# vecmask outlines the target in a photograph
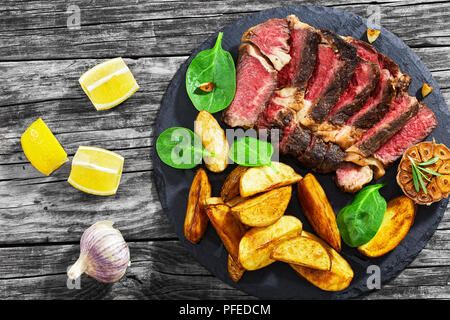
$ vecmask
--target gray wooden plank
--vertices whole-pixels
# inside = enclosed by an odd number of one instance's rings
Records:
[[[79,4],[82,24],[78,30],[67,29],[67,4],[60,1],[53,3],[42,3],[35,5],[26,2],[17,4],[13,11],[3,8],[5,14],[0,21],[0,39],[2,43],[0,50],[0,60],[20,60],[59,59],[124,56],[133,57],[175,55],[187,55],[217,30],[253,12],[282,5],[279,1],[260,1],[248,3],[240,0],[229,2],[208,2],[207,7],[203,1],[195,1],[180,9],[180,4],[176,2],[166,2],[155,4],[118,4],[111,6],[104,3],[93,6],[86,2]],[[450,37],[449,30],[439,27],[450,18],[450,4],[446,3],[435,4],[398,2],[400,3],[380,3],[381,25],[393,32],[411,46],[448,46]],[[324,1],[318,3],[311,1],[299,1],[288,4],[309,4],[334,6],[366,17],[370,15],[366,1],[352,3]]]

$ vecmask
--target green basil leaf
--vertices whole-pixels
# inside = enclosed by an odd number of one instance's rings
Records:
[[[161,160],[166,164],[174,168],[181,169],[191,169],[201,163],[203,156],[214,156],[202,147],[201,139],[189,129],[181,127],[171,127],[160,134],[156,142],[156,150]]]
[[[337,224],[343,240],[349,247],[356,247],[365,244],[373,238],[381,225],[386,209],[387,204],[385,199],[380,195],[379,190],[385,184],[377,184],[364,187],[355,197],[352,203],[340,210],[337,216]]]
[[[271,157],[274,151],[273,147],[270,143],[262,141],[252,137],[244,137],[235,141],[231,147],[229,152],[229,156],[231,160],[240,165],[245,166],[260,166],[264,165],[272,167]]]
[[[216,43],[213,48],[199,52],[189,65],[186,74],[186,88],[189,96],[196,109],[200,111],[205,110],[212,114],[222,110],[229,106],[234,97],[236,89],[236,72],[234,62],[230,53],[222,49],[221,44],[223,33],[219,33]],[[202,91],[199,87],[202,84],[211,82],[214,88],[209,92]]]

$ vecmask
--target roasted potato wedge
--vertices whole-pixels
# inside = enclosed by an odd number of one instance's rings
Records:
[[[278,162],[271,162],[278,172],[276,172],[271,168],[267,166],[252,167],[243,173],[240,179],[239,191],[241,197],[248,197],[259,193],[268,191],[273,189],[292,184],[301,180],[302,176],[296,173],[293,168],[285,164]]]
[[[317,270],[294,264],[289,265],[301,276],[312,284],[325,291],[338,291],[343,290],[348,287],[353,278],[354,273],[347,261],[335,250],[326,243],[326,242],[310,233],[303,231],[301,236],[312,239],[322,244],[328,252],[331,262],[331,267],[329,271]]]
[[[247,270],[256,270],[264,267],[274,262],[275,260],[271,258],[271,253],[274,247],[281,241],[300,235],[302,231],[302,222],[297,218],[290,215],[284,215],[274,223],[265,227],[255,227],[246,232],[239,243],[239,263]]]
[[[226,204],[231,207],[232,207],[246,200],[248,198],[239,197],[241,196],[237,196],[227,201]]]
[[[240,264],[236,262],[230,254],[229,253],[228,258],[227,265],[229,274],[231,279],[235,282],[238,282],[242,276],[244,274],[245,270]]]
[[[205,212],[206,199],[211,197],[211,185],[204,169],[201,168],[197,170],[190,189],[184,224],[184,232],[186,239],[193,243],[197,243],[200,241],[206,230],[208,222],[208,218]]]
[[[328,271],[331,267],[331,261],[327,250],[318,242],[310,238],[300,236],[283,241],[276,246],[275,246],[272,252],[271,257],[272,259],[315,269]]]
[[[245,225],[255,227],[261,227],[270,225],[279,219],[284,213],[289,203],[292,192],[292,186],[290,185],[284,187],[278,188],[255,196],[247,199],[239,203],[231,208],[233,214]]]
[[[205,205],[209,205],[222,204],[224,203],[221,197],[210,197],[206,199],[205,204]]]
[[[333,210],[323,189],[313,174],[308,173],[302,180],[298,182],[298,197],[306,217],[317,234],[338,252],[341,250],[341,239],[338,227],[337,228],[336,217]]]
[[[214,157],[209,157],[205,156],[203,160],[207,169],[213,172],[221,172],[226,169],[228,162],[228,155],[229,147],[225,132],[214,117],[208,112],[202,109],[199,113],[194,123],[194,131],[200,138],[204,148],[214,154]]]
[[[221,196],[224,202],[227,202],[240,194],[239,189],[240,179],[243,173],[247,171],[250,168],[243,166],[237,166],[236,168],[231,171],[231,172],[226,178],[221,190]]]
[[[230,209],[227,205],[223,204],[212,205],[206,206],[206,213],[208,217],[216,231],[223,243],[226,249],[236,262],[238,262],[238,256],[239,244],[242,237],[245,233],[246,229],[238,219],[231,213]]]
[[[375,236],[367,243],[359,247],[358,250],[365,255],[369,257],[379,257],[393,250],[404,238],[414,222],[417,207],[414,201],[405,196],[401,196],[391,199],[387,204],[387,208],[382,223]]]

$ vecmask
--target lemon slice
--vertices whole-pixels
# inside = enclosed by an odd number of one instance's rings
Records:
[[[34,167],[43,174],[48,175],[58,168],[68,160],[67,155],[63,148],[50,130],[41,118],[39,118],[28,127],[21,137],[21,143],[23,151],[27,158]]]
[[[85,93],[86,93],[97,110],[103,110],[111,108],[121,103],[127,99],[137,91],[139,87],[133,75],[121,57],[105,61],[93,67],[83,74],[79,79],[80,84]]]
[[[72,161],[72,166],[68,182],[76,188],[87,193],[98,195],[111,195],[116,193],[120,180],[123,168],[124,158],[118,154],[101,148],[84,146],[80,146],[77,151]]]

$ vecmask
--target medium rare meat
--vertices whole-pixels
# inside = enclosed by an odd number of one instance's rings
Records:
[[[358,55],[362,58],[366,60],[378,63],[380,67],[380,69],[384,69],[389,71],[392,77],[393,86],[400,91],[408,91],[411,80],[411,76],[401,72],[399,66],[388,57],[376,51],[376,49],[371,45],[363,41],[355,39],[351,37],[347,37],[344,39],[353,45],[357,48]]]
[[[337,185],[342,191],[351,193],[355,193],[359,191],[366,184],[370,182],[373,178],[373,173],[369,166],[359,166],[352,163],[345,163],[336,170],[335,181]]]
[[[361,138],[352,146],[345,151],[349,152],[353,152],[367,157],[371,155],[385,143],[394,135],[413,117],[418,113],[418,102],[416,98],[410,96],[404,92],[400,92],[397,96],[382,120],[377,123],[371,128],[365,132]]]
[[[374,157],[380,161],[386,166],[392,163],[401,157],[405,150],[423,140],[437,127],[438,123],[433,112],[423,104],[421,104],[417,115],[413,117],[390,139],[380,148],[375,152]]]
[[[299,21],[298,17],[291,15],[286,18],[289,25],[290,37],[288,43],[290,47],[290,61],[278,72],[278,85],[280,88],[291,87],[297,87],[303,94],[308,81],[311,76],[316,63],[318,47],[320,37],[313,27]]]
[[[235,96],[231,104],[224,112],[223,117],[223,121],[231,127],[241,126],[247,128],[254,126],[260,113],[265,107],[267,102],[276,88],[276,72],[273,68],[253,45],[246,43],[239,46],[239,55],[236,80],[236,91]]]
[[[291,56],[289,55],[290,47],[288,43],[289,37],[290,37],[288,24],[286,19],[271,19],[263,23],[248,29],[243,35],[241,41],[244,42],[250,42],[257,46],[262,53],[271,61],[276,70],[280,70],[291,60]]]
[[[379,66],[372,62],[362,59],[361,58],[359,63],[348,86],[337,103],[330,112],[326,120],[330,122],[334,125],[340,126],[344,125],[349,118],[363,107],[369,97],[375,88],[379,80],[380,72]]]
[[[389,72],[386,70],[382,70],[376,87],[362,108],[348,119],[345,125],[338,130],[334,137],[333,141],[340,145],[342,148],[346,149],[352,145],[362,136],[365,131],[381,120],[388,110],[395,97],[395,91],[391,81]]]
[[[338,146],[332,143],[326,143],[307,128],[297,122],[295,108],[296,106],[294,102],[297,91],[295,88],[285,88],[275,92],[268,103],[266,107],[260,115],[257,124],[258,129],[280,130],[278,136],[281,141],[271,141],[275,148],[279,148],[281,153],[292,156],[298,159],[302,165],[321,173],[325,173],[335,171],[343,161],[346,153]]]
[[[304,125],[312,128],[312,129],[324,121],[333,107],[337,102],[348,85],[359,62],[359,58],[356,53],[356,48],[344,41],[341,37],[330,31],[326,30],[320,30],[321,42],[318,48],[318,56],[314,70],[306,89],[303,108],[300,111],[299,119]]]

